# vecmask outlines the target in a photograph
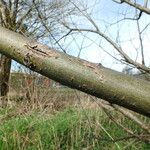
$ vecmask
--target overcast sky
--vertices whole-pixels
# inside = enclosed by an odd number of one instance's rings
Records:
[[[137,23],[138,22],[129,20],[121,21],[121,22],[117,24],[111,25],[110,24],[114,23],[123,18],[125,16],[122,14],[126,14],[126,17],[131,17],[135,16],[135,10],[134,8],[124,4],[120,5],[115,3],[110,0],[102,0],[92,1],[88,0],[88,5],[90,9],[88,11],[95,22],[98,26],[100,30],[104,32],[115,41],[118,40],[121,45],[121,46],[126,53],[134,60],[141,62],[140,47],[140,46],[137,29]],[[107,67],[120,71],[123,69],[124,65],[114,59],[109,55],[106,53],[109,53],[119,59],[120,59],[120,57],[118,53],[104,40],[99,36],[95,34],[91,33],[84,33],[84,38],[82,34],[75,35],[73,36],[69,36],[66,41],[64,42],[69,43],[66,47],[70,53],[70,54],[77,55],[78,53],[77,49],[81,48],[82,47],[83,48],[81,52],[81,58],[83,58],[93,62],[100,63]],[[148,27],[145,31],[142,36],[144,48],[144,52],[146,61],[146,64],[149,65],[150,63],[150,54],[149,50],[150,44],[150,27]],[[93,28],[93,27],[87,20],[82,17],[77,17],[79,18],[72,18],[73,21],[73,19],[83,28]],[[150,23],[150,16],[143,14],[139,22],[141,30],[149,23]],[[97,2],[94,6],[92,5],[96,2]],[[116,38],[119,37],[118,39]]]
[[[81,8],[84,3],[88,8],[88,12],[92,18],[98,26],[101,31],[106,33],[112,40],[117,41],[121,44],[122,49],[134,60],[141,62],[140,45],[138,37],[137,26],[137,22],[129,20],[122,21],[117,24],[112,24],[121,19],[126,15],[126,17],[133,17],[135,14],[135,9],[125,4],[120,5],[115,3],[111,0],[75,0],[75,1]],[[114,50],[112,46],[99,36],[95,34],[91,33],[87,33],[79,33],[69,36],[61,41],[61,44],[64,45],[65,50],[70,54],[76,56],[78,55],[79,49],[82,49],[80,57],[89,61],[97,63],[102,63],[106,67],[121,71],[125,66],[120,63],[120,62],[115,60],[112,56],[117,58],[117,60],[121,58],[119,54],[116,50]],[[146,65],[150,65],[150,54],[149,50],[150,46],[150,25],[143,33],[142,37],[144,48],[144,53],[146,61]],[[80,15],[76,17],[74,16],[69,20],[72,20],[81,27],[84,28],[93,29],[93,27],[86,18]],[[150,22],[150,16],[143,14],[139,22],[141,30]],[[45,40],[42,42],[48,44]],[[139,0],[138,2],[144,2],[140,0]],[[14,71],[14,66],[13,69]]]

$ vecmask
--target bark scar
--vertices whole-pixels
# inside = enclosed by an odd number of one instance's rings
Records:
[[[52,49],[51,49],[47,46],[40,44],[36,42],[29,42],[23,46],[25,46],[25,47],[34,53],[47,57],[51,57],[58,58],[59,57],[58,53],[57,53]]]
[[[99,63],[97,64],[91,63],[86,61],[82,64],[85,66],[89,68],[93,69],[94,73],[99,75],[100,80],[103,80],[104,76],[101,74],[100,74],[99,70],[102,66],[103,65]]]

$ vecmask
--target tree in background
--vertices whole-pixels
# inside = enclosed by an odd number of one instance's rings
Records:
[[[25,36],[28,36],[40,41],[42,37],[43,42],[46,39],[51,42],[51,47],[52,45],[52,41],[55,41],[55,36],[59,35],[58,29],[60,25],[58,21],[59,20],[63,17],[63,18],[69,15],[73,12],[73,9],[70,9],[68,1],[60,0],[57,1],[53,0],[45,1],[47,0],[40,0],[42,1],[36,0],[0,0],[0,22],[1,26],[22,34]],[[1,55],[0,62],[0,96],[5,97],[7,94],[9,90],[9,79],[11,67],[11,59],[3,55]],[[57,45],[61,47],[59,44]]]

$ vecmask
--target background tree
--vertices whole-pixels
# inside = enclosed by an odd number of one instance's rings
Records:
[[[52,45],[53,41],[55,41],[55,36],[56,36],[61,32],[58,32],[58,27],[59,29],[60,25],[58,22],[61,18],[71,14],[74,10],[70,9],[68,1],[64,1],[60,0],[56,1],[52,0],[47,1],[45,0],[40,1],[30,0],[0,0],[0,22],[1,26],[5,27],[16,32],[18,32],[24,35],[25,36],[29,36],[36,39],[44,41],[44,42],[49,41],[49,45],[53,46]],[[3,55],[1,55],[0,64],[0,96],[4,97],[7,95],[9,88],[9,79],[11,67],[11,59]],[[58,46],[60,47],[59,43]],[[47,30],[48,28],[49,32]]]

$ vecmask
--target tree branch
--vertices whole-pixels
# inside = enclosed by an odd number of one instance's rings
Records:
[[[98,66],[92,63],[74,57],[52,49],[48,47],[36,42],[16,33],[6,29],[0,26],[0,53],[12,58],[13,59],[26,66],[32,70],[37,72],[63,84],[68,86],[82,91],[95,96],[106,100],[112,104],[117,104],[124,107],[144,115],[150,117],[150,83],[118,72],[104,67],[102,66]]]
[[[120,2],[118,2],[115,0],[112,1],[116,2],[120,4],[125,3],[137,9],[142,12],[146,13],[146,14],[150,15],[150,9],[146,7],[148,6],[147,5],[148,1],[146,0],[145,1],[145,2],[144,6],[141,5],[136,3],[136,2],[131,1],[133,0],[120,0]]]
[[[70,30],[70,34],[72,32],[88,32],[95,33],[101,36],[102,37],[109,43],[119,52],[126,62],[133,65],[138,69],[140,69],[148,73],[150,73],[150,68],[145,66],[145,65],[139,63],[134,61],[122,50],[120,46],[119,46],[112,40],[107,36],[104,34],[99,30],[97,31],[98,30],[86,29],[79,28],[81,29],[75,28],[70,28],[69,26],[65,25],[64,26]]]

